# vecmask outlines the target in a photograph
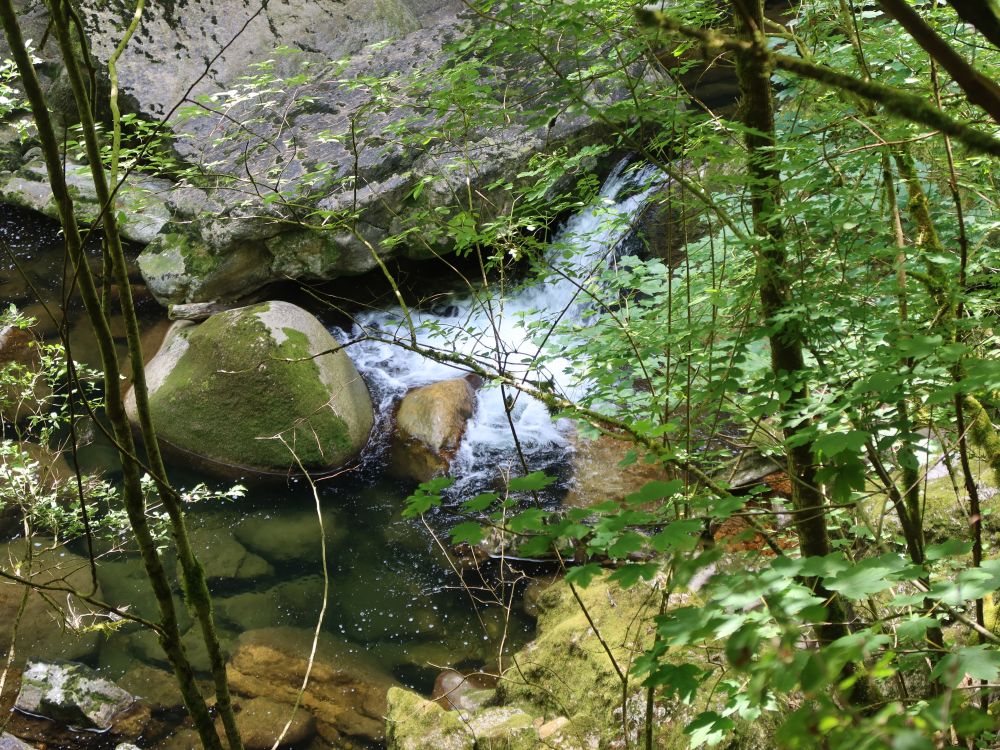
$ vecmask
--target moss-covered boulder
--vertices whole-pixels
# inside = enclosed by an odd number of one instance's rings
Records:
[[[552,584],[538,599],[538,630],[536,639],[518,652],[500,680],[495,704],[519,709],[545,721],[538,724],[539,734],[545,729],[546,739],[539,747],[594,748],[624,748],[623,726],[628,726],[631,746],[637,746],[645,721],[645,688],[633,677],[626,705],[628,714],[622,717],[622,682],[606,650],[610,650],[617,664],[624,670],[653,642],[653,617],[657,614],[660,598],[658,590],[642,583],[625,590],[601,577],[577,591],[588,611],[589,621],[564,580]],[[701,710],[717,709],[710,682],[688,702],[658,698],[654,705],[655,747],[659,750],[687,750],[691,739],[683,729]],[[751,726],[738,722],[723,746],[730,750],[773,747],[770,723]],[[678,652],[673,657],[680,661],[691,661],[704,668],[709,667],[702,654]]]
[[[442,750],[474,750],[474,739],[458,713],[447,711],[433,701],[424,699],[416,693],[400,688],[393,688],[389,691],[386,735],[388,750],[421,750],[432,747]]]
[[[152,417],[160,438],[170,446],[202,458],[219,469],[282,473],[300,466],[315,472],[335,469],[356,458],[367,441],[373,425],[373,411],[367,387],[348,356],[314,316],[289,302],[267,302],[216,314],[199,325],[176,323],[146,370]],[[135,419],[134,394],[130,392],[126,401],[131,419]]]

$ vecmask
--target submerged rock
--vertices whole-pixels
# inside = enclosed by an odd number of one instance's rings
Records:
[[[457,451],[475,407],[475,391],[467,378],[457,378],[434,383],[411,390],[402,398],[396,416],[396,427],[392,448],[392,469],[397,475],[420,482],[427,481],[435,476],[446,473]]]
[[[288,730],[284,734],[280,747],[297,746],[309,741],[316,733],[316,722],[312,714],[303,708],[295,709],[293,704],[281,703],[265,697],[246,700],[238,700],[239,712],[236,717],[237,725],[246,750],[271,750],[289,720]]]
[[[22,675],[21,686],[15,705],[17,710],[33,715],[47,718],[75,728],[105,731],[111,728],[117,716],[131,708],[137,699],[90,668],[78,663],[29,662]]]
[[[89,658],[97,649],[102,637],[99,633],[82,629],[94,622],[89,605],[72,595],[49,592],[45,598],[36,589],[29,592],[24,612],[17,618],[24,590],[20,584],[6,580],[0,580],[0,631],[0,654],[5,654],[11,643],[13,624],[17,623],[15,650],[17,664],[28,658],[77,660]],[[55,546],[52,541],[36,537],[32,542],[30,566],[28,562],[28,546],[22,539],[0,547],[0,565],[10,572],[17,565],[19,575],[41,585],[64,583],[69,590],[90,591],[92,587],[89,562],[84,558]],[[94,594],[98,598],[104,598],[99,587]]]
[[[318,733],[329,743],[337,744],[345,736],[380,742],[384,735],[384,717],[386,713],[386,694],[396,683],[379,665],[366,657],[358,646],[323,633],[320,637],[308,687],[302,696],[301,705],[316,717]],[[239,637],[227,669],[230,685],[237,694],[253,698],[262,697],[289,704],[294,703],[305,674],[313,637],[312,630],[286,627],[248,631]]]
[[[314,510],[283,510],[279,513],[257,514],[243,519],[233,530],[234,537],[250,550],[276,565],[295,564],[312,564],[314,570],[319,571],[322,551],[319,520]],[[346,536],[347,531],[336,511],[323,509],[323,529],[328,554],[332,553]]]
[[[216,314],[200,325],[176,324],[147,368],[151,415],[163,442],[209,462],[208,467],[221,471],[288,472],[300,467],[317,472],[335,469],[357,458],[368,439],[374,420],[368,388],[347,355],[316,318],[301,308],[285,302],[268,302]],[[135,419],[134,394],[130,391],[126,401],[131,419]]]

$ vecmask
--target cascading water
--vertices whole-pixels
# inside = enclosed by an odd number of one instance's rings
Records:
[[[632,169],[622,160],[607,179],[595,203],[571,217],[553,240],[544,260],[549,273],[514,288],[491,283],[428,311],[410,309],[409,321],[401,308],[359,314],[352,332],[334,331],[340,339],[364,339],[351,348],[351,355],[370,386],[384,418],[407,389],[464,374],[464,370],[398,346],[393,341],[409,343],[412,324],[418,346],[470,358],[488,370],[546,385],[571,401],[585,386],[573,373],[569,361],[559,358],[548,332],[555,326],[579,323],[588,305],[588,296],[582,293],[613,261],[623,239],[631,232],[637,214],[663,176],[652,166]],[[544,403],[509,388],[506,395],[513,403],[509,420],[502,390],[489,386],[479,391],[476,409],[452,468],[461,488],[480,483],[502,465],[516,460],[511,424],[532,469],[565,451],[566,425],[554,423]],[[540,354],[546,357],[545,369],[538,369],[534,363]]]

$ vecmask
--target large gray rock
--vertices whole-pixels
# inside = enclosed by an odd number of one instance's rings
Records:
[[[368,389],[350,359],[315,317],[294,305],[282,302],[268,302],[219,313],[200,325],[176,324],[146,369],[151,415],[160,437],[167,444],[209,462],[208,467],[282,473],[302,467],[313,472],[337,468],[355,459],[367,442],[374,418]],[[135,420],[134,393],[128,393],[126,407]]]
[[[67,662],[54,663],[46,662],[29,662],[22,675],[20,691],[14,707],[26,713],[47,718],[76,728],[103,731],[111,729],[116,716],[130,709],[135,701],[134,697],[90,668],[82,664]]]
[[[128,176],[117,192],[116,213],[121,217],[119,226],[122,236],[127,240],[141,244],[149,244],[171,217],[165,199],[172,185],[169,181],[138,174]],[[59,219],[58,208],[52,192],[44,162],[40,158],[30,161],[15,172],[0,179],[0,201],[39,212],[55,220]],[[65,166],[65,175],[68,187],[74,200],[74,211],[78,221],[85,225],[94,224],[103,212],[103,207],[98,199],[89,167],[67,159]]]

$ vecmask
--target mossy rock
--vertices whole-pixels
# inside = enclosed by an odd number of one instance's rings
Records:
[[[622,746],[622,683],[604,645],[610,650],[619,666],[626,670],[653,642],[653,618],[659,609],[660,591],[642,583],[625,590],[601,577],[585,588],[576,588],[599,635],[600,639],[564,580],[556,582],[538,597],[538,633],[536,639],[518,652],[511,661],[518,666],[505,670],[499,685],[496,703],[548,719],[567,717],[558,727],[560,746],[579,748]],[[698,693],[688,704],[658,699],[655,706],[655,747],[659,750],[687,750],[691,738],[683,732],[686,725],[702,710],[717,710],[709,683],[704,693]],[[771,724],[748,726],[740,721],[722,746],[731,750],[769,747],[773,729]],[[645,718],[645,692],[638,679],[633,679],[626,722],[636,742]],[[675,652],[673,659],[708,667],[699,653]]]
[[[199,325],[175,325],[146,371],[152,418],[161,439],[167,444],[200,458],[227,474],[237,470],[266,473],[282,473],[302,467],[313,472],[333,470],[355,460],[366,443],[374,421],[369,391],[350,359],[315,317],[294,305],[282,302],[268,302],[218,313]],[[131,419],[136,418],[133,392],[126,399]]]
[[[456,712],[447,711],[437,704],[407,690],[396,687],[389,689],[386,737],[388,750],[422,750],[433,747],[439,750],[474,750],[474,739],[469,730]]]

